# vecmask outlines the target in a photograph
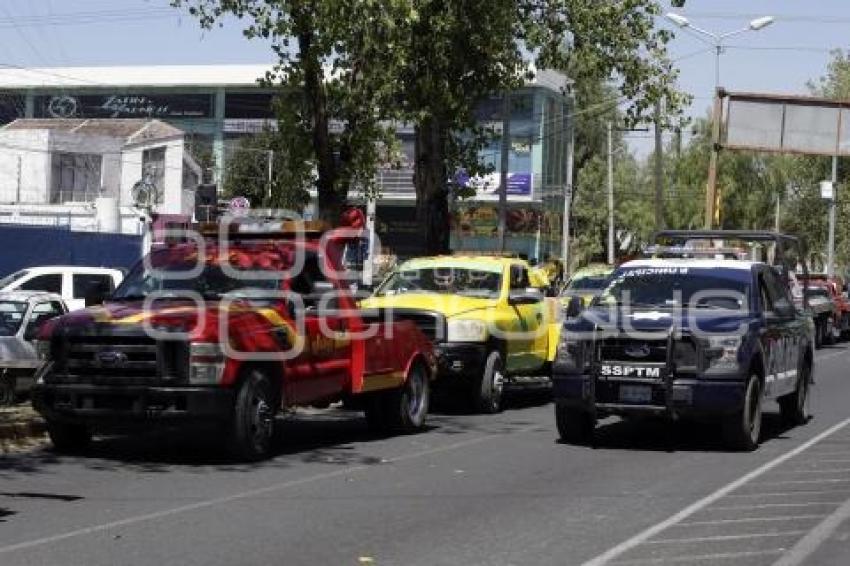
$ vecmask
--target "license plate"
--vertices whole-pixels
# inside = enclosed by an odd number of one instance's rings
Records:
[[[631,378],[648,379],[662,379],[665,375],[665,368],[661,364],[651,365],[623,364],[616,364],[602,363],[599,368],[599,376],[603,379]]]
[[[634,385],[620,385],[619,390],[619,398],[621,402],[626,403],[643,404],[652,402],[652,390],[650,386]]]

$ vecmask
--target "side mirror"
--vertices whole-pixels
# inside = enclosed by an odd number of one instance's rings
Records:
[[[583,310],[584,306],[581,298],[577,296],[572,296],[567,304],[566,313],[566,318],[575,318],[579,316]]]
[[[533,288],[528,288],[520,291],[510,291],[508,298],[508,303],[512,305],[522,305],[535,304],[543,300],[543,295],[539,289]]]

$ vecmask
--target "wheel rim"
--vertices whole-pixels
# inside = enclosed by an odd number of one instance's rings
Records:
[[[760,435],[761,417],[761,408],[760,389],[758,381],[754,381],[753,389],[749,409],[748,407],[749,429],[750,437],[753,443],[757,443]]]
[[[496,364],[493,371],[493,376],[491,381],[492,401],[492,406],[495,408],[499,408],[504,388],[504,375],[501,368],[501,364]]]
[[[417,420],[423,409],[425,402],[425,384],[421,373],[418,369],[411,372],[408,382],[408,399],[407,406],[408,414],[412,420]]]
[[[264,449],[268,444],[272,435],[272,430],[273,416],[269,405],[263,396],[257,395],[253,400],[254,410],[252,414],[251,427],[255,447],[259,449]]]

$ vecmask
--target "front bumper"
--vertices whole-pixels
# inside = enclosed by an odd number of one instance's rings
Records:
[[[434,349],[437,360],[437,378],[468,377],[480,376],[483,371],[487,356],[487,350],[485,344],[473,343],[444,343],[435,344]]]
[[[557,405],[576,407],[586,411],[595,412],[598,416],[651,414],[677,416],[711,417],[731,414],[741,410],[744,405],[746,382],[743,378],[716,380],[676,377],[672,380],[669,397],[665,381],[649,383],[645,381],[604,379],[600,380],[588,375],[568,375],[555,373],[553,377],[553,396]],[[643,403],[621,401],[619,397],[620,385],[649,385],[651,389],[651,400]]]
[[[158,421],[218,420],[229,417],[233,412],[234,394],[232,389],[214,387],[172,386],[108,386],[84,384],[36,384],[32,390],[33,407],[47,419],[76,422],[125,424]]]

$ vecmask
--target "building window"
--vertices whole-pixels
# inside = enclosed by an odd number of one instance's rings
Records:
[[[78,202],[92,202],[101,194],[102,166],[102,156],[95,154],[67,153],[56,153],[52,159],[52,172],[51,203]]]
[[[143,175],[145,182],[152,184],[155,189],[156,198],[154,202],[161,203],[162,199],[164,184],[166,147],[157,147],[149,149],[143,151],[142,158],[142,165]]]

